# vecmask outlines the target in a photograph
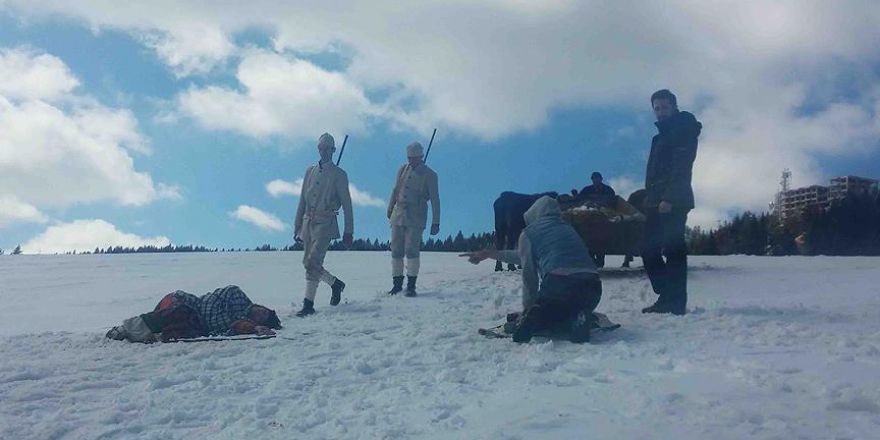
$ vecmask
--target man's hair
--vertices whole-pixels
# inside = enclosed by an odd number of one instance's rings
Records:
[[[652,107],[655,100],[660,99],[668,100],[673,106],[677,108],[677,99],[675,95],[671,91],[667,89],[662,89],[655,92],[651,95],[651,101]]]

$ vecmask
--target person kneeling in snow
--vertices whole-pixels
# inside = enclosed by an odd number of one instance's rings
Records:
[[[164,342],[171,340],[213,335],[237,335],[241,334],[274,335],[273,329],[281,329],[281,323],[275,312],[269,308],[253,303],[238,286],[230,285],[199,297],[180,290],[168,294],[160,300],[154,311],[127,319],[119,326],[112,328],[105,336],[111,339],[150,343],[160,340]]]
[[[523,216],[526,226],[520,235],[517,250],[502,250],[488,249],[459,255],[469,258],[469,262],[476,264],[488,258],[522,266],[523,296],[523,311],[512,334],[515,342],[529,342],[536,331],[545,330],[552,331],[567,327],[570,340],[577,343],[588,342],[593,321],[592,313],[600,301],[602,290],[601,281],[588,249],[575,230],[561,218],[561,212],[558,202],[551,197],[545,196],[536,201]]]

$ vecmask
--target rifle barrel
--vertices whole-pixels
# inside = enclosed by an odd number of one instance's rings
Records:
[[[339,156],[338,156],[336,165],[338,166],[341,161],[342,156],[344,152],[348,137],[348,135],[345,135],[344,139],[340,152]]]
[[[427,163],[426,162],[431,149],[437,130],[436,127],[433,131],[429,144],[428,148],[425,155],[423,162]]]

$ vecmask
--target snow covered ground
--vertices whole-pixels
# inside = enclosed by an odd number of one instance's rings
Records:
[[[475,329],[499,321],[519,304],[518,275],[492,272],[492,264],[472,266],[450,254],[425,254],[420,298],[382,297],[390,282],[388,254],[331,252],[326,265],[349,283],[343,305],[330,309],[328,288],[323,285],[317,301],[318,315],[304,320],[288,317],[303,287],[300,253],[83,256],[4,256],[0,265],[0,439],[216,438],[221,439],[332,439],[405,438],[466,439],[623,438],[728,439],[758,438],[877,439],[880,421],[880,258],[827,258],[691,257],[689,316],[643,316],[637,311],[654,300],[642,271],[608,271],[603,277],[605,293],[599,309],[624,326],[584,346],[538,339],[526,345],[480,337]],[[140,345],[102,339],[105,328],[152,308],[164,293],[178,288],[199,294],[227,284],[239,284],[254,300],[279,310],[286,328],[273,340]]]

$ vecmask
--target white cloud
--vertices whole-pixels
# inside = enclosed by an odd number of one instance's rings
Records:
[[[4,96],[10,99],[40,99],[50,101],[58,99],[66,95],[79,85],[79,81],[72,75],[66,65],[59,59],[50,55],[35,53],[29,50],[21,48],[14,49],[0,48],[0,96]]]
[[[286,228],[283,222],[276,216],[253,207],[245,205],[241,205],[234,211],[229,213],[230,216],[234,218],[254,225],[264,230],[275,231],[282,231]]]
[[[96,247],[105,248],[111,246],[133,247],[148,246],[164,247],[170,244],[168,237],[160,236],[149,238],[141,237],[137,235],[120,231],[112,224],[100,219],[78,220],[68,223],[50,226],[42,233],[21,246],[24,253],[33,254],[39,253],[46,254],[62,253],[72,251],[93,251]]]
[[[13,223],[44,223],[48,220],[46,216],[35,207],[19,200],[15,196],[7,195],[0,195],[0,228]]]
[[[300,196],[302,189],[303,179],[298,179],[294,182],[289,182],[279,179],[277,179],[270,182],[266,185],[267,192],[274,198],[278,198],[285,195]]]
[[[294,182],[290,182],[279,179],[276,179],[268,183],[266,186],[267,191],[272,197],[277,198],[287,195],[294,196],[301,196],[303,179],[298,179]],[[380,198],[374,196],[350,183],[349,190],[353,205],[369,207],[384,207],[387,203]]]
[[[235,52],[235,47],[223,31],[213,26],[197,23],[187,23],[166,32],[157,32],[146,34],[142,38],[146,45],[154,49],[159,57],[167,64],[172,67],[178,78],[200,73],[207,73]]]
[[[223,87],[211,86],[190,89],[179,96],[179,111],[209,129],[234,131],[253,137],[262,138],[275,135],[311,137],[316,128],[333,132],[360,132],[364,130],[364,121],[372,111],[362,89],[341,74],[324,70],[307,61],[268,52],[254,50],[245,55],[238,67],[237,75],[242,91]]]
[[[622,176],[618,177],[612,178],[606,183],[614,189],[616,194],[626,200],[632,192],[633,192],[644,187],[643,179],[640,180],[630,176]]]
[[[379,198],[373,196],[367,192],[359,189],[354,185],[350,183],[349,188],[352,201],[353,204],[358,206],[377,207],[382,207],[386,206],[386,202]]]
[[[273,36],[273,49],[281,54],[246,52],[239,68],[240,91],[208,85],[181,96],[182,109],[208,127],[236,131],[259,137],[278,134],[297,136],[299,130],[314,131],[310,121],[323,128],[327,121],[308,117],[303,91],[285,87],[288,80],[305,87],[317,84],[329,97],[355,106],[337,109],[341,119],[330,117],[341,127],[363,127],[372,116],[423,132],[434,126],[491,140],[540,127],[554,110],[573,107],[599,109],[638,109],[650,115],[646,97],[657,88],[669,87],[678,93],[683,109],[693,109],[705,126],[694,175],[698,209],[691,218],[706,222],[733,209],[764,209],[776,188],[777,177],[785,166],[795,171],[795,183],[822,183],[826,177],[819,155],[854,156],[877,151],[877,75],[880,3],[872,0],[833,2],[794,0],[767,2],[720,1],[709,4],[684,0],[640,3],[638,7],[612,2],[578,2],[574,1],[402,2],[389,0],[297,3],[258,1],[207,9],[201,2],[149,2],[134,6],[106,0],[67,2],[24,0],[9,3],[27,17],[57,14],[82,20],[92,27],[121,29],[136,35],[152,32],[169,37],[173,50],[153,45],[172,69],[179,69],[188,58],[215,66],[225,54],[240,56],[226,45],[239,32],[259,27]],[[340,72],[325,72],[289,54],[321,54],[345,59]],[[270,88],[299,103],[297,109],[277,101],[266,91]],[[192,32],[209,37],[204,42],[187,35],[186,23],[197,24]],[[322,104],[314,110],[325,118],[335,114]],[[292,123],[281,118],[289,111]]]
[[[149,174],[135,170],[132,153],[149,154],[149,145],[140,133],[136,119],[128,110],[104,107],[87,96],[76,95],[73,90],[78,83],[61,60],[51,55],[34,53],[21,49],[0,50],[0,76],[9,76],[11,84],[0,84],[0,196],[37,209],[61,208],[77,204],[111,201],[124,205],[140,206],[161,198],[180,198],[179,190],[175,187],[154,183]],[[33,75],[33,80],[15,78]],[[30,219],[43,218],[31,212]]]

